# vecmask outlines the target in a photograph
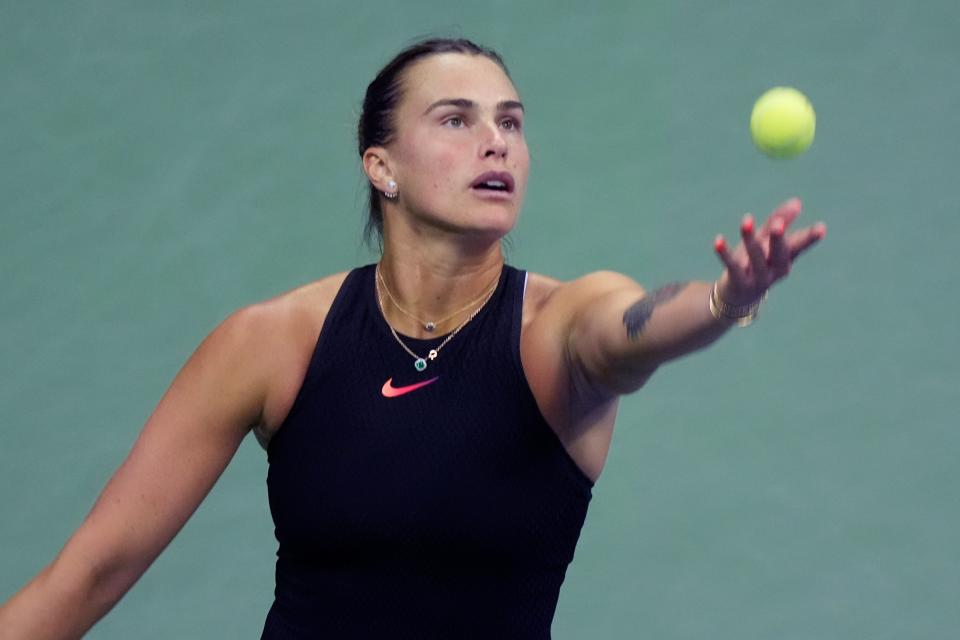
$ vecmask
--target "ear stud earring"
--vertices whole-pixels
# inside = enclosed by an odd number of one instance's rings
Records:
[[[396,199],[398,196],[398,187],[397,182],[391,179],[387,184],[387,191],[383,192],[385,196],[390,199]]]

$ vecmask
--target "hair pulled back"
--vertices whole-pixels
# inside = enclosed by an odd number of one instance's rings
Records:
[[[402,73],[414,62],[431,55],[447,53],[457,53],[483,56],[497,63],[509,78],[509,73],[500,55],[493,50],[466,39],[429,38],[417,42],[403,50],[384,66],[367,88],[358,125],[358,151],[361,158],[367,149],[374,146],[386,146],[395,136],[394,113],[402,97]],[[379,246],[382,251],[383,216],[381,194],[371,183],[369,189],[369,208],[368,217],[364,230],[364,239],[369,245],[375,235]]]

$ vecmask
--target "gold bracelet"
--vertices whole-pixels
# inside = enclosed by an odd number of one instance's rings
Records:
[[[718,292],[718,282],[715,280],[709,299],[709,305],[711,313],[716,319],[743,327],[750,325],[757,317],[760,305],[767,298],[767,292],[754,302],[743,305],[730,305],[721,299]]]

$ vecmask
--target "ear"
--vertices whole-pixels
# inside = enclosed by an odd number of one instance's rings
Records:
[[[387,182],[395,177],[390,169],[389,162],[389,155],[387,151],[384,147],[369,147],[364,153],[362,158],[363,168],[370,181],[376,189],[382,192],[387,191]]]

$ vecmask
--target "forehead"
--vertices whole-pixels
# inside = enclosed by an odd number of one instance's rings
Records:
[[[408,68],[403,77],[403,97],[400,110],[419,109],[419,114],[436,100],[451,98],[464,98],[475,101],[482,106],[491,105],[506,100],[519,100],[517,92],[511,81],[497,63],[481,55],[447,53],[429,56],[416,62]]]

